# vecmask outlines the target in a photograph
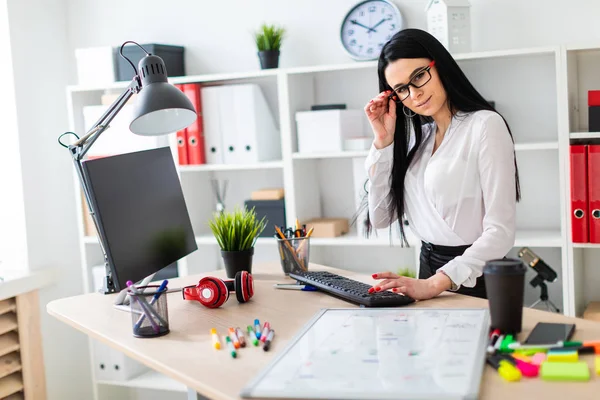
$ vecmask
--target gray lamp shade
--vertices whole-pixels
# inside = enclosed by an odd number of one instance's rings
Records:
[[[167,82],[166,68],[161,58],[153,55],[148,55],[139,61],[139,73],[142,83],[142,88],[137,96],[133,118],[129,128],[135,134],[147,136],[168,134],[184,129],[195,121],[197,117],[197,113],[188,97],[180,90]]]

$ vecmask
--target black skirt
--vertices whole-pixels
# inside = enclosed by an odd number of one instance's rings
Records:
[[[426,279],[436,274],[437,270],[456,257],[463,254],[471,245],[459,246],[443,246],[422,242],[420,257],[420,264],[419,279]],[[472,288],[461,286],[457,292],[458,293],[471,296],[487,299],[485,284],[483,275],[476,279],[476,285]]]

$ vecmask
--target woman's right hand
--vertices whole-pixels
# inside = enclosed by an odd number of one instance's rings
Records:
[[[374,98],[365,106],[364,110],[368,118],[374,134],[374,145],[378,150],[386,147],[393,143],[396,123],[396,102],[388,98],[392,92],[388,90],[379,94],[378,96]]]

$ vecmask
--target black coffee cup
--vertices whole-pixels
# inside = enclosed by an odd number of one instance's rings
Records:
[[[498,329],[504,334],[511,334],[515,335],[521,331],[522,327],[523,300],[524,296],[526,267],[521,260],[517,259],[505,258],[486,262],[483,271],[486,289],[489,302],[489,306],[491,317],[491,325],[492,329]]]

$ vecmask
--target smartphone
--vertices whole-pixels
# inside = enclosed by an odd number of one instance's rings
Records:
[[[536,324],[536,325],[529,335],[524,343],[530,345],[554,344],[560,341],[569,341],[573,334],[575,329],[575,324],[549,323],[541,322]]]

